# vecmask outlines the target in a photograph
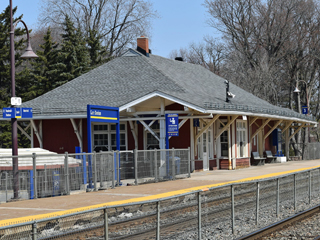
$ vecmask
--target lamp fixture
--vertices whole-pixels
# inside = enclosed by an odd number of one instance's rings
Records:
[[[295,87],[295,90],[293,92],[298,93],[302,92],[297,88],[299,87]]]

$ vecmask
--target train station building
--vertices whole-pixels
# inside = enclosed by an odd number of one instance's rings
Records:
[[[57,153],[74,152],[76,147],[80,147],[83,152],[88,152],[87,135],[87,105],[95,105],[115,107],[119,108],[120,116],[120,150],[144,149],[187,148],[191,149],[192,170],[197,169],[209,170],[216,169],[233,169],[251,166],[250,160],[253,151],[262,156],[269,150],[274,154],[280,154],[281,146],[279,131],[285,136],[286,151],[285,156],[289,154],[289,141],[300,129],[316,125],[315,121],[311,117],[297,113],[292,110],[275,106],[249,93],[237,86],[218,76],[201,66],[184,62],[180,57],[174,60],[151,54],[148,43],[148,38],[140,36],[137,40],[137,49],[129,49],[120,57],[116,58],[49,92],[28,102],[23,103],[22,107],[33,108],[33,117],[30,122],[31,133],[30,137],[19,125],[20,130],[30,138],[32,147],[40,147]],[[116,129],[114,124],[92,123],[92,149],[96,151],[108,151],[116,149]],[[169,146],[166,146],[165,114],[171,113],[179,115],[179,136],[169,138]]]

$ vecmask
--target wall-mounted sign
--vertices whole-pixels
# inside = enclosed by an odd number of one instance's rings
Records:
[[[302,106],[302,114],[308,114],[308,107],[306,106]]]
[[[167,136],[179,136],[179,123],[178,114],[166,114],[166,130]]]
[[[111,122],[118,123],[119,121],[118,110],[112,110],[108,108],[96,107],[91,105],[88,105],[92,107],[91,108],[89,113],[90,119],[93,122]]]
[[[33,116],[32,112],[32,108],[3,108],[3,118],[32,118]]]

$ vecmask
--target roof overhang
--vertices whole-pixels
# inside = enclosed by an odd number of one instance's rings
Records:
[[[277,115],[267,114],[259,113],[255,113],[240,111],[232,111],[214,110],[207,110],[207,113],[217,114],[226,115],[237,115],[242,116],[240,115],[247,116],[251,116],[265,118],[279,119],[284,120],[288,120],[303,123],[308,123],[316,126],[318,122],[305,119],[302,119],[293,117],[289,117]]]
[[[202,108],[198,106],[180,99],[172,96],[168,94],[163,93],[158,91],[155,91],[128,103],[124,105],[119,107],[119,111],[121,112],[124,111],[129,108],[132,107],[136,106],[142,103],[155,97],[161,97],[173,103],[177,103],[184,106],[202,113],[206,113],[207,112],[205,108]]]

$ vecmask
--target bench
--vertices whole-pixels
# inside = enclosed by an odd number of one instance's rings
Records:
[[[261,158],[258,152],[252,152],[251,155],[251,165],[260,166],[260,165],[264,165],[265,163],[265,158]]]
[[[264,161],[267,163],[276,163],[276,157],[274,156],[273,155],[271,151],[265,151],[266,160]]]

